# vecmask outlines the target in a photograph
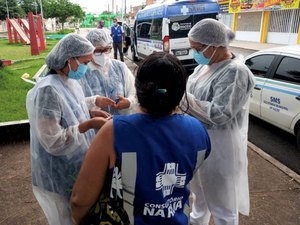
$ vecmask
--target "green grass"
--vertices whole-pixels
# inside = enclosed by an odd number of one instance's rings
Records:
[[[41,57],[45,58],[49,51],[49,49],[51,50],[57,41],[58,40],[47,40],[46,46],[46,51],[41,51],[40,54],[41,55],[31,56],[31,52],[30,45],[16,44],[15,43],[11,44],[9,42],[7,39],[0,39],[0,50],[1,48],[0,54],[0,58],[5,59],[16,60],[29,59],[33,60],[31,59],[41,58]]]
[[[31,79],[44,63],[45,62],[44,58],[46,57],[49,52],[58,41],[59,40],[47,40],[47,45],[46,50],[41,52],[40,55],[35,56],[31,56],[30,45],[13,44],[9,44],[8,39],[0,39],[0,58],[5,59],[16,60],[16,62],[10,66],[7,66],[1,69],[0,70],[0,122],[4,122],[28,119],[26,108],[26,98],[27,92],[34,86],[31,84],[23,81],[21,77],[24,73],[28,73]]]

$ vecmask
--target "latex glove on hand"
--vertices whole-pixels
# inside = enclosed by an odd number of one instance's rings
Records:
[[[114,105],[115,108],[120,110],[121,109],[125,109],[129,108],[131,103],[130,102],[128,99],[122,96],[119,96],[118,94],[117,99],[115,103],[115,107]]]

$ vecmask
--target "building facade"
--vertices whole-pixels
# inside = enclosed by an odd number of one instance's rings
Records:
[[[300,21],[300,17],[299,0],[228,0],[218,0],[221,11],[221,21],[232,29],[236,35],[236,40],[250,41],[264,43],[287,44],[287,45],[300,44],[300,31],[299,27]]]

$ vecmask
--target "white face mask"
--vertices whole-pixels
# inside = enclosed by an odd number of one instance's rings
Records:
[[[102,66],[102,67],[107,63],[109,58],[108,58],[107,54],[104,53],[100,55],[93,55],[93,61],[98,65]]]

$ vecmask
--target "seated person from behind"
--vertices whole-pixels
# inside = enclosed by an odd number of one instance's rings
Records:
[[[204,126],[196,119],[190,116],[176,113],[177,108],[186,90],[186,73],[179,60],[173,55],[161,52],[156,52],[147,57],[138,69],[135,84],[140,108],[138,113],[130,115],[116,115],[104,125],[95,138],[89,149],[79,175],[74,186],[71,199],[73,219],[78,225],[97,199],[99,195],[107,185],[104,181],[107,177],[108,171],[118,168],[119,173],[117,177],[121,176],[123,191],[124,208],[129,216],[130,224],[188,224],[189,200],[190,191],[187,186],[200,166],[210,153],[210,140]]]

